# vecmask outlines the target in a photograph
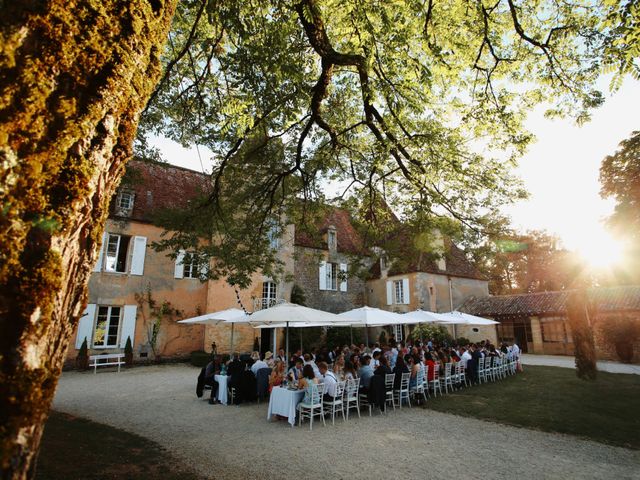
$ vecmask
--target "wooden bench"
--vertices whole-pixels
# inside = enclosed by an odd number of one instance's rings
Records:
[[[126,354],[122,353],[117,354],[107,354],[91,355],[89,358],[90,362],[92,362],[89,366],[94,368],[94,374],[98,373],[97,372],[97,367],[102,366],[108,366],[117,365],[119,374],[121,365],[126,364],[123,360]]]

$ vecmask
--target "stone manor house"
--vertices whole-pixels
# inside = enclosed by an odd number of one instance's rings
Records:
[[[159,240],[163,230],[151,222],[153,210],[171,206],[185,206],[208,181],[208,175],[166,164],[131,161],[137,180],[127,187],[120,188],[113,200],[104,235],[102,250],[90,280],[88,306],[78,325],[75,341],[69,350],[68,360],[74,359],[86,337],[90,354],[123,352],[128,337],[132,340],[135,361],[143,361],[157,357],[184,357],[194,350],[209,350],[212,342],[217,344],[219,353],[229,350],[231,328],[227,325],[209,326],[176,324],[179,319],[238,306],[237,294],[247,310],[255,310],[281,300],[290,301],[294,284],[304,292],[307,306],[337,313],[365,305],[400,312],[421,308],[433,311],[448,311],[461,305],[470,297],[487,297],[489,284],[455,245],[449,244],[444,257],[436,262],[406,261],[401,272],[366,249],[346,210],[332,209],[318,225],[320,235],[308,236],[289,224],[280,237],[272,240],[287,273],[278,281],[255,273],[251,287],[237,292],[223,281],[200,281],[196,265],[184,262],[186,252],[181,252],[175,260],[150,248],[151,242]],[[234,350],[250,351],[257,336],[264,351],[283,346],[282,329],[258,329],[236,325],[234,329]],[[359,258],[370,265],[371,276],[367,280],[347,275],[352,258]],[[457,334],[472,339],[495,338],[495,328],[483,329],[459,328]],[[393,333],[400,339],[408,333],[398,326]]]

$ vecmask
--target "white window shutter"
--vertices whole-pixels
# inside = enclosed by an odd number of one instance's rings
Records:
[[[106,247],[107,239],[107,233],[103,231],[102,239],[102,243],[100,247],[99,254],[97,262],[94,267],[93,272],[100,272],[102,268],[103,257],[103,253]]]
[[[120,348],[124,348],[126,344],[128,337],[131,337],[132,346],[134,345],[135,339],[136,314],[137,310],[137,305],[125,305],[124,308],[123,319],[121,331],[120,342]]]
[[[348,265],[343,263],[340,264],[340,269],[341,275],[345,279],[340,282],[340,291],[343,292],[347,292],[347,275]]]
[[[391,281],[387,281],[386,284],[387,301],[387,305],[392,305],[393,303],[393,282]]]
[[[209,261],[206,255],[202,255],[200,258],[200,262],[201,262],[199,270],[201,280],[202,279],[206,279],[209,271]]]
[[[135,236],[134,238],[133,251],[131,265],[131,275],[143,275],[145,258],[147,238],[142,236]]]
[[[174,274],[174,278],[179,279],[183,278],[184,274],[184,267],[183,263],[185,255],[185,251],[180,249],[176,257],[175,263]]]
[[[407,306],[410,302],[409,280],[410,279],[404,279],[402,280],[403,292],[403,304],[407,304]]]
[[[88,348],[90,348],[92,341],[92,334],[96,308],[96,304],[88,304],[83,314],[79,320],[75,345],[75,349],[80,349],[85,338],[87,339]]]
[[[327,288],[327,272],[326,263],[325,261],[321,261],[319,267],[319,289],[322,290],[326,290]]]

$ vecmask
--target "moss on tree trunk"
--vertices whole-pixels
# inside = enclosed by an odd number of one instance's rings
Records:
[[[588,298],[584,290],[578,290],[569,294],[567,301],[567,318],[570,326],[575,352],[576,375],[583,380],[595,380],[597,375],[595,343],[594,339],[593,330],[590,319],[594,316],[594,307],[589,304]]]
[[[0,465],[3,478],[33,478],[39,442],[71,336],[86,302],[86,285],[96,257],[110,201],[129,157],[138,117],[160,74],[159,56],[169,28],[177,0],[24,0],[0,3],[0,273]]]

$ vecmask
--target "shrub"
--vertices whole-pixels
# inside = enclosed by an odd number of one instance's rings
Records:
[[[292,288],[291,295],[291,303],[297,304],[303,306],[305,306],[306,300],[306,296],[303,289],[299,285],[295,284],[294,284]]]
[[[631,363],[634,356],[634,346],[640,338],[640,323],[633,318],[625,317],[623,318],[609,319],[600,322],[600,330],[602,334],[603,340],[606,345],[614,349],[620,361],[627,363]]]
[[[357,345],[364,341],[364,328],[338,327],[328,327],[326,331],[326,339],[327,345],[330,349],[336,346],[351,345],[351,336],[353,333],[353,342]]]
[[[453,339],[446,328],[440,325],[428,324],[422,324],[416,326],[409,336],[410,339],[414,341],[419,340],[422,338],[425,342],[431,339],[435,342],[442,345],[443,343],[451,344]]]
[[[460,337],[455,340],[455,343],[460,346],[465,346],[471,343],[471,342],[468,338],[464,337]]]
[[[383,329],[380,333],[378,340],[378,343],[381,345],[386,345],[387,343],[387,332]]]
[[[76,367],[80,370],[85,370],[89,368],[88,347],[87,338],[85,337],[78,354],[76,358]]]
[[[124,350],[125,357],[125,361],[126,365],[132,365],[133,361],[133,351],[131,338],[130,335],[127,339]]]

